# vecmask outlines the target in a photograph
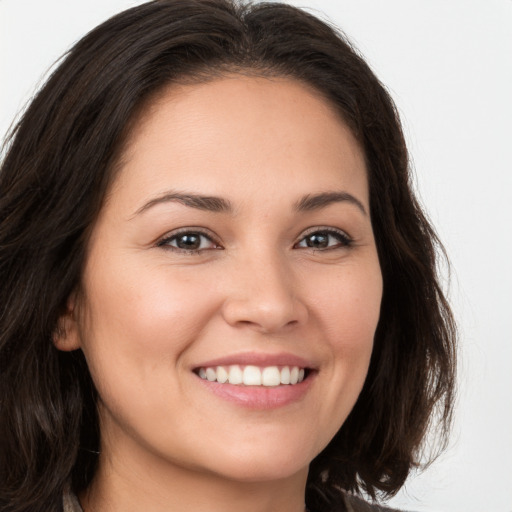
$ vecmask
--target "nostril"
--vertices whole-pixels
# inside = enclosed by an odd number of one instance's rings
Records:
[[[307,322],[308,312],[306,305],[293,294],[274,289],[272,285],[256,289],[249,287],[238,295],[234,294],[227,297],[222,308],[222,314],[227,323],[233,326],[251,328],[263,333],[276,333],[285,329],[295,328],[299,325]]]

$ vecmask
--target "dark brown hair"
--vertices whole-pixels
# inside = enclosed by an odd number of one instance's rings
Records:
[[[445,441],[452,409],[455,359],[455,327],[437,277],[438,239],[412,193],[408,157],[397,112],[387,92],[346,38],[327,24],[296,8],[279,3],[250,5],[229,0],[163,0],[146,3],[111,18],[84,37],[69,52],[26,111],[7,142],[0,178],[0,510],[7,512],[59,510],[63,490],[69,481],[76,492],[87,486],[95,470],[99,440],[95,392],[81,351],[66,354],[55,349],[51,339],[70,294],[80,283],[88,236],[112,180],[132,121],[156,93],[173,82],[204,81],[229,72],[298,79],[322,94],[344,118],[365,152],[369,180],[371,215],[384,282],[384,295],[371,363],[365,386],[351,414],[327,448],[311,463],[306,500],[311,509],[322,510],[326,501],[340,490],[392,495],[401,487],[411,469],[418,465],[427,428],[435,416]]]

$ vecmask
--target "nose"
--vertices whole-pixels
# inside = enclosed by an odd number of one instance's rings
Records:
[[[223,315],[226,322],[235,327],[247,327],[265,334],[276,333],[307,322],[308,310],[305,303],[300,296],[300,279],[279,255],[269,255],[265,257],[260,254],[250,256],[237,263],[235,271],[229,275],[228,293],[223,305]]]

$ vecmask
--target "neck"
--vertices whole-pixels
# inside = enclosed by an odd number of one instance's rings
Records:
[[[243,481],[192,468],[184,468],[157,457],[141,458],[136,450],[125,451],[125,457],[100,456],[99,466],[95,477],[89,488],[79,497],[85,512],[138,512],[142,510],[150,512],[195,512],[199,511],[222,512],[304,512],[304,498],[307,475],[307,467],[294,474],[276,479]]]

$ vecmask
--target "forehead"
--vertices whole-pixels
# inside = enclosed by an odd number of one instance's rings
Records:
[[[272,183],[275,188],[285,186],[291,194],[294,188],[337,188],[357,182],[362,199],[367,201],[366,171],[360,146],[332,104],[311,88],[295,80],[284,78],[265,78],[234,75],[199,84],[173,85],[160,92],[143,110],[134,125],[125,147],[120,170],[112,191],[120,190],[135,195],[155,193],[170,186],[191,189],[201,186],[207,194],[224,195],[232,191],[261,189]]]

